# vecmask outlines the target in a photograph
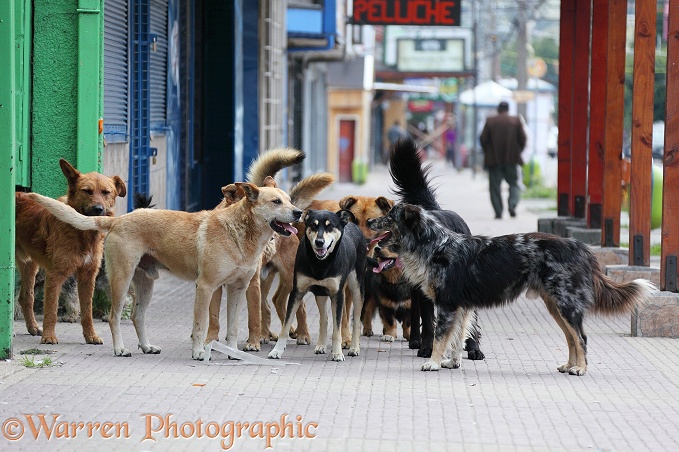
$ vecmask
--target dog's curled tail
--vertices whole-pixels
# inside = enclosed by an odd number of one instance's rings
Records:
[[[599,274],[599,278],[595,279],[595,294],[596,298],[593,310],[595,314],[612,315],[629,313],[633,308],[643,306],[653,291],[657,290],[657,287],[651,282],[645,279],[638,279],[631,281],[620,283],[615,282],[603,274]]]
[[[79,230],[91,230],[108,231],[117,217],[101,216],[86,216],[81,214],[70,206],[57,200],[35,193],[27,193],[26,196],[42,206],[52,214],[59,220]]]
[[[247,181],[261,187],[264,180],[267,176],[275,177],[278,172],[282,169],[304,161],[305,155],[303,151],[291,148],[276,148],[265,152],[252,162],[247,174]]]
[[[423,168],[417,150],[417,144],[411,139],[405,138],[398,140],[391,150],[389,171],[395,186],[394,194],[401,198],[401,202],[420,206],[427,210],[441,210],[437,200],[434,191],[430,185],[429,176],[431,164]]]
[[[333,183],[335,179],[331,173],[324,172],[311,175],[303,179],[292,188],[290,192],[291,202],[298,208],[304,210],[308,208],[311,203],[319,193]]]

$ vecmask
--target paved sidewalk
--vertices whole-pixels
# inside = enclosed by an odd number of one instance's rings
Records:
[[[121,451],[219,451],[231,446],[232,451],[266,451],[266,431],[270,431],[273,450],[318,451],[418,451],[468,450],[472,451],[679,450],[679,341],[630,337],[630,318],[587,318],[589,373],[581,378],[560,374],[555,368],[568,358],[564,337],[540,301],[521,299],[509,307],[481,312],[483,361],[464,360],[460,369],[426,373],[418,370],[422,362],[400,337],[393,343],[382,343],[379,336],[361,339],[361,355],[336,364],[325,355],[314,355],[312,346],[298,346],[291,340],[282,361],[274,366],[245,365],[215,353],[210,364],[191,360],[190,340],[194,284],[162,274],[147,316],[147,329],[152,342],[162,348],[161,355],[145,355],[136,350],[130,358],[113,357],[108,324],[94,323],[106,343],[102,346],[84,345],[79,324],[57,324],[58,346],[41,346],[38,339],[27,335],[23,322],[15,322],[15,360],[0,364],[0,450]],[[454,172],[437,162],[434,169],[441,204],[462,214],[474,233],[491,235],[536,230],[538,215],[554,216],[553,202],[524,200],[519,206],[517,219],[493,220],[485,176]],[[339,183],[325,192],[323,197],[338,199],[348,194],[389,195],[390,180],[385,167],[378,167],[362,187]],[[20,351],[32,348],[55,351],[50,357],[56,364],[39,370],[22,367]],[[313,341],[317,336],[318,315],[314,301],[306,300]],[[137,338],[130,320],[124,320],[121,326],[126,344],[132,349]],[[247,337],[244,306],[240,316],[240,339]],[[256,356],[265,357],[272,344],[268,344]]]

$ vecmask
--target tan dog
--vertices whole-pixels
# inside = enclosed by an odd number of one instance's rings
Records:
[[[268,343],[270,339],[278,339],[270,330],[271,320],[271,310],[267,301],[273,278],[278,273],[280,277],[281,285],[291,287],[294,262],[294,258],[299,242],[296,236],[284,237],[274,233],[271,241],[267,244],[262,255],[261,265],[255,272],[247,290],[248,314],[248,338],[243,350],[260,351],[260,342]],[[301,162],[305,157],[303,152],[290,148],[277,148],[261,154],[250,166],[247,177],[248,182],[258,185],[262,185],[267,176],[274,176],[282,169]],[[334,181],[334,177],[328,173],[320,173],[308,177],[299,182],[290,192],[292,204],[303,210],[316,195]],[[214,295],[210,305],[210,320],[208,332],[208,341],[217,340],[220,327],[219,318],[221,303],[221,288]],[[223,199],[217,208],[224,208],[240,200],[243,192],[237,189],[236,185],[231,184],[222,188]],[[305,307],[302,303],[296,314],[301,337],[306,337],[306,344],[310,343]],[[284,320],[287,297],[281,301],[276,295],[273,302],[282,325]],[[266,265],[266,271],[262,274],[262,270]]]
[[[95,331],[92,320],[92,295],[103,252],[104,235],[98,231],[81,231],[59,220],[47,210],[30,198],[29,194],[16,192],[16,263],[21,275],[19,301],[28,331],[31,335],[42,335],[41,344],[58,344],[55,328],[57,320],[58,300],[64,280],[75,273],[78,284],[78,294],[83,332],[86,342],[92,344],[103,344],[102,340]],[[127,191],[123,181],[119,176],[108,177],[96,172],[82,174],[62,158],[60,162],[61,169],[68,182],[68,191],[65,203],[80,214],[91,216],[113,216],[117,196],[124,197]],[[44,314],[43,329],[38,326],[33,311],[35,278],[39,267],[45,268]]]
[[[106,265],[112,293],[110,325],[115,356],[131,356],[131,351],[124,347],[120,327],[120,320],[125,295],[132,280],[137,294],[137,304],[131,315],[143,353],[160,353],[160,348],[150,344],[145,332],[145,313],[151,298],[154,281],[146,271],[136,271],[139,262],[152,260],[158,268],[165,268],[178,277],[196,281],[192,338],[192,357],[199,360],[205,357],[204,347],[207,335],[209,305],[215,291],[224,284],[227,291],[227,345],[235,348],[237,344],[237,313],[241,302],[245,301],[245,292],[261,260],[261,254],[272,235],[272,231],[285,235],[298,232],[288,223],[299,221],[302,211],[293,206],[286,192],[276,188],[273,178],[268,178],[260,189],[249,183],[235,183],[244,194],[241,200],[226,208],[192,213],[179,211],[139,209],[119,217],[85,217],[58,201],[36,194],[28,195],[64,221],[79,229],[108,231],[105,249]]]

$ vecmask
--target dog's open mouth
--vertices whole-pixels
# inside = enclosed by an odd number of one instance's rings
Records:
[[[329,254],[329,250],[332,244],[332,241],[327,247],[319,248],[313,247],[313,249],[317,257],[321,260],[325,259],[328,255]]]
[[[385,245],[392,236],[392,232],[390,231],[385,231],[385,232],[372,239],[370,242],[370,245],[377,243],[381,245]]]
[[[381,273],[382,271],[386,271],[394,267],[403,268],[402,264],[399,258],[398,257],[394,258],[378,258],[376,267],[371,270],[375,273]]]
[[[270,227],[277,233],[283,236],[289,236],[292,234],[297,234],[297,229],[290,224],[277,221],[273,220],[270,224]]]

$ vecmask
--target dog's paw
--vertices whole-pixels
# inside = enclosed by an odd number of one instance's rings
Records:
[[[274,342],[278,340],[278,335],[276,333],[270,332],[269,333],[269,340]]]
[[[283,352],[274,348],[269,352],[268,357],[270,359],[279,359],[283,356],[282,355]]]
[[[260,343],[258,342],[248,342],[244,345],[243,350],[244,351],[253,351],[257,352],[260,351]]]
[[[388,335],[383,335],[381,339],[381,341],[386,342],[394,342],[395,338],[394,336]]]
[[[362,335],[367,337],[371,337],[375,334],[374,333],[372,329],[368,329],[364,328],[362,334]]]
[[[582,376],[585,375],[586,371],[586,367],[585,367],[574,366],[567,370],[570,375]]]
[[[440,368],[439,364],[432,360],[428,361],[422,365],[421,370],[424,371],[438,371]]]
[[[350,356],[359,356],[360,352],[360,349],[358,348],[354,349],[349,349],[348,354]]]
[[[332,361],[339,362],[341,362],[345,360],[344,356],[342,352],[338,353],[333,353],[331,356]]]
[[[461,364],[459,360],[451,359],[447,359],[442,361],[440,365],[442,369],[443,368],[446,368],[455,369],[459,368]]]
[[[216,333],[208,331],[208,333],[206,337],[206,344],[209,343],[211,343],[213,341],[219,341],[218,334],[218,332]]]
[[[481,360],[485,359],[485,355],[484,354],[481,350],[477,349],[478,350],[472,350],[467,352],[467,358],[470,360]]]
[[[562,373],[568,373],[570,368],[575,367],[571,364],[569,363],[567,363],[557,367],[557,370]]]
[[[116,356],[127,357],[131,357],[131,355],[132,355],[130,350],[124,347],[118,349],[114,349],[114,355]]]
[[[200,349],[196,350],[193,350],[192,355],[192,359],[197,360],[205,360],[207,356],[204,349]]]
[[[419,357],[430,358],[432,354],[432,349],[430,348],[420,348],[418,351],[417,356]]]
[[[323,345],[317,345],[314,350],[314,353],[317,354],[324,354],[326,353],[325,346]]]
[[[43,335],[41,339],[41,344],[58,344],[58,340],[56,336],[54,335]]]
[[[310,345],[311,342],[310,335],[306,334],[307,335],[298,335],[296,343],[299,345]]]
[[[65,323],[76,323],[80,321],[80,315],[78,314],[73,313],[71,314],[65,315],[59,318],[59,321]]]
[[[36,325],[29,327],[28,328],[28,332],[33,336],[42,336],[43,332],[42,328]]]
[[[296,339],[298,335],[295,327],[291,326],[289,333],[289,337],[293,339]]]
[[[421,343],[419,339],[415,339],[411,338],[409,341],[409,349],[419,349],[421,345]]]
[[[87,344],[89,344],[100,345],[104,343],[102,339],[97,335],[95,334],[96,335],[89,336],[85,336],[85,340]]]
[[[349,348],[351,343],[351,339],[350,338],[342,342],[341,345],[342,350],[343,349],[347,349]]]
[[[161,348],[150,344],[144,346],[144,345],[139,344],[139,346],[144,354],[160,354],[161,352]]]

